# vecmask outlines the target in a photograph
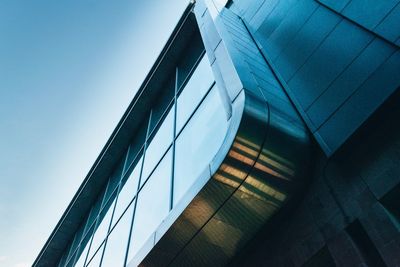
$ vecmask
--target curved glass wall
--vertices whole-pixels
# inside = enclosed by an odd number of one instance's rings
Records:
[[[208,165],[211,161],[223,142],[228,126],[227,118],[218,89],[215,85],[179,135],[176,140],[175,168],[174,183],[174,206],[190,188],[197,179],[204,171],[208,171]]]
[[[125,258],[128,241],[128,238],[131,225],[131,221],[133,213],[134,208],[134,204],[129,206],[129,207],[124,214],[118,221],[115,226],[110,233],[102,262],[102,266],[123,266]]]
[[[171,193],[170,188],[171,182],[172,152],[170,149],[157,166],[157,167],[148,179],[143,189],[139,192],[134,220],[133,229],[131,237],[128,259],[132,258],[150,237],[151,235],[165,218],[168,214],[170,209],[170,195]]]
[[[189,74],[185,71],[179,72],[179,66],[174,77],[184,82],[176,83],[173,93],[174,97],[162,113],[157,105],[157,115],[151,112],[145,121],[140,136],[144,136],[143,132],[147,132],[143,138],[133,138],[132,143],[109,180],[108,185],[94,206],[85,223],[77,233],[66,254],[60,262],[58,266],[126,266],[146,244],[154,244],[155,232],[174,207],[191,188],[198,178],[204,174],[209,175],[209,165],[224,140],[228,126],[227,117],[219,90],[215,84],[209,61],[204,52],[198,58]],[[144,139],[143,143],[134,143],[139,141]]]
[[[139,181],[141,168],[142,166],[143,156],[141,156],[139,160],[129,176],[128,177],[125,184],[121,186],[122,188],[119,193],[116,206],[113,217],[112,225],[114,226],[128,207],[130,205],[132,205],[132,201],[135,199],[138,188]]]
[[[114,209],[113,209],[115,201],[113,201],[109,208],[103,217],[100,215],[98,218],[98,226],[93,237],[91,241],[87,262],[91,261],[93,256],[100,253],[101,255],[101,248],[99,248],[103,245],[104,241],[104,240],[107,236],[109,230],[113,212]]]
[[[201,60],[196,69],[181,92],[177,100],[177,115],[176,124],[177,132],[179,132],[192,114],[196,107],[209,90],[214,81],[209,61],[207,56],[204,56]]]
[[[145,159],[141,182],[142,186],[164,154],[170,146],[173,140],[174,114],[174,105],[168,112],[164,120],[161,124],[154,136],[150,142],[146,150]]]

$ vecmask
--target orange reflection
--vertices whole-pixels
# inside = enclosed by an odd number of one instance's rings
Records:
[[[263,164],[259,162],[257,162],[254,167],[259,170],[275,177],[287,180],[291,180],[289,178],[267,166],[267,164]],[[228,155],[233,158],[247,165],[251,166],[254,164],[255,160],[247,156],[233,150],[231,150]],[[260,155],[259,159],[260,161],[264,161],[264,163],[269,163],[269,162],[273,163],[272,166],[278,166],[277,169],[281,171],[280,167],[284,169],[286,173],[289,172],[293,173],[294,172],[290,169],[270,159],[263,155]],[[233,146],[233,147],[240,148],[241,151],[246,151],[246,154],[254,155],[255,157],[257,156],[257,152],[249,148],[247,148],[235,142]]]
[[[217,173],[212,177],[216,180],[224,184],[234,188],[240,187],[239,189],[242,193],[260,200],[268,202],[271,209],[275,210],[281,206],[281,203],[287,199],[287,195],[276,188],[268,184],[268,177],[273,177],[289,181],[294,176],[294,172],[292,168],[286,164],[288,162],[277,156],[270,157],[273,153],[269,151],[265,151],[260,155],[260,147],[254,143],[241,137],[237,137],[231,149],[228,154],[228,158],[220,167]],[[232,163],[229,159],[234,159],[234,162],[239,162],[248,166],[253,167],[258,171],[257,176],[248,175],[248,173],[240,169],[239,165]],[[244,184],[243,179],[245,179]]]
[[[260,151],[260,146],[254,143],[239,136],[238,137],[237,135],[236,140],[246,145],[250,148],[252,148],[258,151],[259,149]]]
[[[290,176],[294,176],[294,170],[282,164],[263,154],[261,154],[259,158],[259,160],[260,160],[275,167],[276,168],[284,172]]]
[[[233,187],[236,188],[240,185],[240,182],[234,181],[233,180],[222,175],[218,173],[217,172],[214,176],[214,178],[218,181],[222,183]]]
[[[268,167],[265,165],[258,162],[257,162],[254,167],[259,170],[263,172],[273,176],[279,178],[290,181],[290,179]]]
[[[268,185],[264,182],[252,176],[248,176],[245,182],[243,190],[250,191],[247,187],[251,187],[255,188],[260,192],[277,200],[281,202],[285,201],[287,197],[286,194],[285,194],[274,188]],[[266,198],[260,194],[255,194],[253,191],[253,196],[254,194],[256,195],[260,198]]]
[[[232,158],[233,158],[241,162],[247,164],[245,165],[250,165],[250,166],[254,164],[255,160],[246,156],[246,155],[241,154],[235,151],[231,150],[228,155]]]
[[[246,153],[252,156],[257,157],[258,155],[258,151],[245,146],[239,143],[235,142],[233,145],[233,147],[237,148],[237,149]]]

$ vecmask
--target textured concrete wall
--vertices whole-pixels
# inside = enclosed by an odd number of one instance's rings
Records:
[[[232,9],[239,13],[247,24],[273,68],[280,76],[290,96],[317,140],[327,155],[334,153],[378,107],[400,86],[400,54],[399,50],[400,38],[400,0],[259,0],[255,1],[235,0]]]
[[[358,135],[353,138],[352,142],[348,143],[331,159],[327,159],[321,151],[317,152],[311,183],[305,195],[299,203],[293,207],[292,211],[284,215],[284,219],[268,231],[262,232],[234,263],[241,266],[400,266],[400,127],[398,120],[400,113],[400,94],[396,94],[373,118],[365,124]]]

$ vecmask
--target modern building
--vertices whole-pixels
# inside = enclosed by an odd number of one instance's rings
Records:
[[[35,261],[34,266],[317,266],[400,266],[400,90],[400,0],[234,0],[222,5],[212,0],[201,0],[189,4],[162,52],[76,194]]]

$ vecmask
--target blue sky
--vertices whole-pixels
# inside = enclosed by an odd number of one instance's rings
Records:
[[[153,0],[149,1],[129,0],[110,1],[102,0],[34,0],[1,0],[0,5],[0,236],[0,266],[30,266],[45,242],[125,110],[162,48],[189,0]]]

